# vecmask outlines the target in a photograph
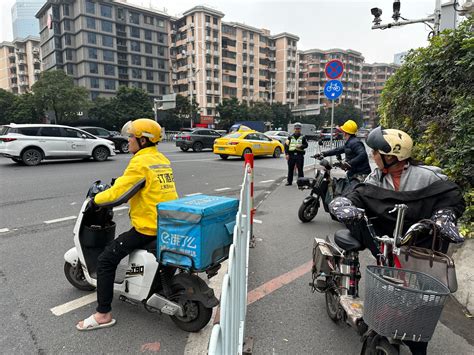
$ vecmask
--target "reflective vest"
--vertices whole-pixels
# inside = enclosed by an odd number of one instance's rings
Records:
[[[303,143],[303,136],[300,136],[297,140],[293,135],[290,139],[289,148],[288,148],[290,152],[293,151],[302,151],[302,149],[297,149],[297,145],[302,145]]]
[[[112,187],[96,195],[93,201],[99,206],[116,205],[116,203],[124,203],[123,199],[128,199],[130,206],[129,214],[132,226],[140,233],[151,236],[156,236],[157,226],[157,204],[161,202],[177,199],[178,197],[175,186],[173,174],[169,161],[162,153],[158,152],[156,147],[148,147],[138,151],[131,159],[123,175],[117,179]]]

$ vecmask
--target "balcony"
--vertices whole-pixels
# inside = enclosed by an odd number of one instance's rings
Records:
[[[126,32],[124,31],[116,30],[117,37],[122,37],[126,38],[127,36]]]
[[[213,94],[213,91],[211,90],[206,90],[206,94],[209,95]]]
[[[21,54],[25,54],[25,50],[21,48],[19,48],[15,50],[18,52],[16,53]]]
[[[253,38],[250,38],[249,41],[249,43],[254,44],[255,43]]]
[[[206,22],[205,25],[205,27],[210,28],[211,28],[211,23],[210,22]]]
[[[249,55],[253,56],[254,54],[254,52],[253,51],[249,51]]]
[[[254,74],[250,74],[250,78],[254,78]]]
[[[212,77],[208,76],[206,77],[206,81],[212,81]]]
[[[216,50],[213,52],[214,56],[220,56],[220,51],[216,51]]]
[[[242,64],[243,66],[247,66],[247,61],[243,61]]]
[[[268,70],[273,73],[275,73],[277,71],[276,68],[269,68]]]
[[[188,44],[189,43],[194,41],[194,37],[190,36],[192,37],[188,37],[187,40]]]
[[[220,95],[220,91],[219,90],[215,90],[214,93],[216,95]]]
[[[15,58],[15,53],[9,53],[8,56],[10,58]]]
[[[249,63],[250,67],[254,67],[254,63],[252,62]]]
[[[269,56],[268,60],[269,59],[270,61],[274,61],[277,59],[273,56]]]
[[[212,64],[208,63],[206,63],[206,69],[212,69]]]
[[[248,75],[245,71],[242,75],[244,77],[248,77]]]
[[[189,63],[191,64],[187,64],[187,68],[190,69],[195,69],[196,68],[196,64],[194,63]]]
[[[214,66],[214,70],[220,70],[220,65],[216,64]]]
[[[219,30],[219,25],[217,24],[213,24],[212,28],[218,30]]]
[[[219,43],[219,38],[215,37],[213,39],[214,44],[215,43]]]
[[[273,51],[277,49],[276,48],[275,46],[269,46],[269,49]]]
[[[26,75],[26,72],[24,71],[19,71],[18,74],[21,75]]]
[[[247,84],[243,84],[242,87],[243,89],[247,89],[248,85],[247,87]]]
[[[219,83],[220,81],[221,80],[217,77],[215,77],[214,80],[214,82]]]
[[[209,41],[211,41],[211,37],[209,36],[205,36],[205,41],[211,42]]]
[[[27,64],[25,63],[27,62],[23,59],[22,59],[18,61],[18,64],[23,65]]]
[[[16,84],[11,84],[11,88],[18,88],[18,84],[14,83]]]
[[[248,53],[247,49],[243,49],[242,52],[243,54],[247,54]]]
[[[20,86],[28,86],[29,85],[27,81],[20,81],[19,85],[20,83]]]

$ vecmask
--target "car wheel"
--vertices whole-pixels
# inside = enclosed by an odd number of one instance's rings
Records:
[[[242,154],[242,158],[243,160],[245,159],[245,155],[248,154],[252,154],[252,150],[249,148],[245,148]]]
[[[227,160],[229,156],[224,154],[220,154],[220,158],[224,160]]]
[[[125,142],[121,142],[119,147],[119,151],[122,153],[128,153],[129,151],[129,149],[128,142],[127,142],[123,141]]]
[[[42,152],[38,149],[34,148],[28,148],[22,153],[21,158],[22,162],[26,165],[31,166],[35,166],[39,164],[43,158]]]
[[[181,146],[180,148],[183,152],[187,152],[189,149],[189,147],[185,146]]]
[[[95,161],[104,161],[109,157],[110,153],[108,149],[106,147],[102,146],[99,146],[95,148],[92,153],[92,156]]]
[[[278,147],[276,147],[274,151],[273,156],[275,158],[279,158],[281,154],[281,149]]]
[[[200,142],[195,142],[192,147],[193,151],[196,152],[201,152],[203,148],[203,144]]]

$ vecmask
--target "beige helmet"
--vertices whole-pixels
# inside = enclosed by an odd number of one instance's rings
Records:
[[[385,129],[380,126],[371,131],[367,138],[366,142],[369,147],[384,155],[393,155],[397,157],[399,161],[409,159],[411,156],[413,145],[413,141],[409,135],[401,130],[393,129]]]

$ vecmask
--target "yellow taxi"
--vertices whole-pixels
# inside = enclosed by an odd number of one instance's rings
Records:
[[[283,145],[278,141],[270,138],[260,132],[248,129],[241,129],[238,131],[229,133],[229,134],[221,138],[215,139],[213,147],[213,153],[219,155],[222,159],[226,159],[230,156],[238,156],[243,158],[245,154],[252,153],[256,156],[265,155],[270,155],[278,159],[284,150]]]

